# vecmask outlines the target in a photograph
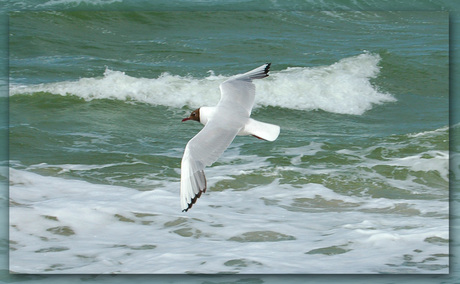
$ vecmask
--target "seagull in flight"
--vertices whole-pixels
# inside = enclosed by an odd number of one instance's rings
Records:
[[[182,121],[193,120],[197,121],[204,125],[203,129],[190,140],[186,145],[181,163],[181,172],[180,195],[181,208],[183,212],[188,211],[207,188],[206,177],[205,179],[204,168],[213,164],[227,148],[237,135],[251,135],[263,140],[272,141],[276,140],[280,132],[280,126],[262,122],[250,118],[251,112],[254,104],[255,94],[255,86],[252,81],[254,79],[261,79],[267,77],[271,63],[267,63],[257,68],[243,74],[236,75],[232,77],[220,84],[221,98],[217,105],[213,107],[202,107],[192,111],[189,117],[183,119]]]

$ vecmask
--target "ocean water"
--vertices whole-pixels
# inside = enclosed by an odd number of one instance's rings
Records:
[[[98,11],[10,12],[9,23],[9,98],[1,98],[9,103],[9,270],[14,273],[63,274],[91,273],[154,274],[234,273],[247,274],[446,274],[450,271],[449,230],[449,177],[458,173],[458,167],[449,171],[449,132],[458,125],[449,126],[449,14],[445,12],[401,12],[213,11],[102,12]],[[247,71],[272,61],[270,76],[256,82],[256,103],[252,116],[258,120],[281,125],[281,134],[275,142],[266,142],[250,137],[238,137],[216,163],[205,170],[209,188],[188,213],[181,212],[179,199],[180,161],[185,145],[202,127],[196,123],[181,123],[191,110],[204,105],[214,105],[219,99],[219,84],[232,75]]]

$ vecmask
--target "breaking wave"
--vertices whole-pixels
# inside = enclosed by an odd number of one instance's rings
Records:
[[[255,107],[269,106],[300,110],[321,110],[334,113],[360,115],[378,105],[383,103],[397,101],[391,94],[379,91],[377,87],[372,84],[371,79],[376,78],[381,70],[378,64],[381,59],[379,55],[366,52],[357,56],[345,58],[329,66],[309,67],[291,67],[277,72],[275,63],[269,77],[263,80],[256,80],[256,96]],[[157,78],[138,78],[130,76],[121,71],[111,70],[107,68],[102,77],[88,78],[82,78],[76,81],[69,81],[32,85],[10,85],[10,95],[42,93],[47,93],[64,96],[73,95],[87,100],[100,99],[111,99],[144,103],[179,108],[186,106],[192,108],[207,105],[214,105],[218,102],[220,95],[218,85],[230,77],[219,75],[215,75],[213,71],[209,71],[209,76],[202,78],[195,78],[191,76],[180,76],[167,73],[163,73]],[[241,70],[242,73],[248,70]]]

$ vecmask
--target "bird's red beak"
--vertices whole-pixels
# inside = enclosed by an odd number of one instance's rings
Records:
[[[190,117],[189,117],[182,119],[182,122],[189,120],[190,120]]]

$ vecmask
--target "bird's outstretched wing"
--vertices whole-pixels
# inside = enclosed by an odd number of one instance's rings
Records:
[[[207,123],[205,127],[187,143],[181,163],[181,187],[180,191],[181,207],[183,211],[188,211],[196,201],[207,188],[204,172],[205,166],[209,166],[217,160],[233,140],[241,127],[228,127],[216,120],[212,120]]]
[[[268,63],[246,73],[237,75],[232,77],[225,81],[220,85],[221,94],[221,98],[218,105],[224,104],[222,105],[236,106],[241,107],[247,114],[247,116],[250,116],[254,103],[255,95],[255,86],[252,82],[253,79],[259,79],[267,77],[271,63]]]
[[[217,106],[214,114],[208,121],[204,128],[187,143],[181,163],[181,186],[180,193],[181,207],[183,211],[189,210],[196,201],[207,188],[206,180],[204,172],[204,168],[214,163],[231,143],[239,131],[242,129],[249,118],[254,101],[255,91],[255,87],[251,80],[267,77],[270,65],[269,63],[246,73],[232,77],[224,82],[220,85],[221,93],[221,98]]]

